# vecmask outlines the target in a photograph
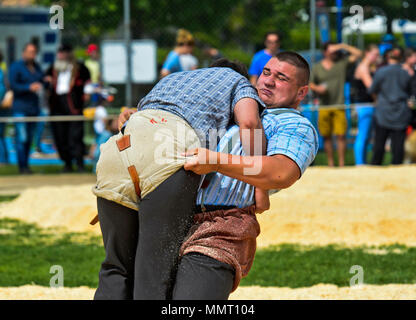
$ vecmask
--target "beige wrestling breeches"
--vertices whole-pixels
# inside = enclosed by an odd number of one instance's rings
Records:
[[[92,190],[96,196],[118,203],[134,210],[138,210],[139,201],[184,165],[186,157],[180,154],[190,149],[200,147],[200,141],[196,133],[185,120],[167,111],[149,109],[135,112],[128,121],[123,133],[119,133],[111,138],[100,147],[100,156],[96,167],[97,181]]]

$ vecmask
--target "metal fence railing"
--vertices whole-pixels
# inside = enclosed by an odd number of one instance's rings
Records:
[[[92,121],[96,120],[94,117],[81,115],[64,115],[62,116],[45,116],[11,117],[0,117],[0,123],[8,123],[31,122],[55,122],[78,121]],[[320,105],[305,106],[301,106],[296,110],[303,111],[308,111],[331,110],[353,110],[361,108],[375,107],[370,103],[362,104],[356,103],[358,104],[342,104],[326,105],[318,106]],[[117,119],[119,115],[109,115],[104,119]]]

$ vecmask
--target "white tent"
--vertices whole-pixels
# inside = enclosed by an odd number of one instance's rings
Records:
[[[363,34],[374,33],[378,33],[383,34],[387,32],[386,17],[377,15],[372,18],[364,20],[359,29]],[[393,33],[416,33],[416,22],[406,21],[402,26],[399,19],[394,19],[392,25]],[[349,16],[343,19],[343,31],[342,29],[343,36],[347,36],[352,34],[357,31],[357,21],[353,16]]]

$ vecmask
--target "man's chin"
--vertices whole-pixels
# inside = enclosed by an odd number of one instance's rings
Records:
[[[273,103],[273,99],[269,96],[264,94],[259,94],[259,97],[267,106]]]
[[[268,103],[265,102],[267,108],[295,108],[297,106],[296,101],[289,102],[285,101],[278,101],[280,102]]]

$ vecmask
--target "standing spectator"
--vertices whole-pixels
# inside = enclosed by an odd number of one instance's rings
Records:
[[[41,153],[43,153],[42,146],[41,142],[44,130],[45,130],[46,122],[42,121],[36,123],[35,136],[34,135],[35,146],[36,152]],[[40,117],[44,117],[49,115],[48,104],[47,106],[46,90],[42,87],[40,91],[38,92],[39,100],[40,111],[39,114]]]
[[[354,91],[353,97],[353,103],[362,104],[357,108],[358,122],[358,133],[355,139],[354,147],[355,163],[357,165],[362,165],[366,164],[366,160],[367,148],[371,133],[371,127],[374,110],[373,104],[374,100],[367,90],[371,87],[373,77],[376,69],[376,65],[380,56],[378,46],[374,44],[370,44],[365,51],[364,57],[355,70],[353,79],[351,84]]]
[[[406,134],[406,129],[410,122],[411,118],[411,110],[408,105],[408,101],[410,94],[411,77],[408,73],[400,64],[403,55],[401,48],[394,48],[387,53],[388,65],[378,69],[374,76],[372,84],[368,93],[377,95],[374,117],[375,135],[374,150],[372,162],[373,165],[381,165],[384,156],[386,139],[390,136],[391,142],[391,148],[393,156],[392,164],[402,164],[404,156],[404,142]]]
[[[392,49],[395,43],[395,38],[393,35],[393,34],[388,33],[383,36],[382,41],[379,46],[380,54],[383,56],[388,51]]]
[[[82,115],[84,104],[84,86],[90,79],[90,73],[83,63],[76,61],[72,51],[72,47],[68,45],[63,45],[58,49],[57,58],[52,68],[48,69],[48,75],[50,75],[52,84],[49,102],[50,110],[50,115]],[[82,121],[66,121],[64,122],[53,122],[51,125],[55,143],[57,149],[60,157],[65,163],[63,172],[73,172],[72,163],[75,159],[79,172],[85,172],[83,159],[85,146],[83,142],[84,124]]]
[[[94,121],[93,126],[95,134],[95,148],[93,152],[93,173],[96,173],[96,166],[98,162],[100,154],[100,146],[107,141],[110,137],[118,132],[118,128],[117,119],[107,119],[108,115],[106,108],[108,97],[100,93],[99,98],[99,105],[95,108],[94,117]]]
[[[88,69],[90,73],[92,87],[96,90],[97,89],[101,86],[101,79],[100,68],[99,57],[98,46],[95,44],[90,44],[87,49],[87,53],[89,57],[85,62],[85,65]],[[93,92],[91,95],[90,103],[91,101],[92,106],[96,106],[98,104],[99,100],[99,95],[97,92]]]
[[[343,43],[335,44],[331,42],[327,42],[323,44],[323,59],[312,67],[310,88],[319,98],[321,105],[340,105],[344,104],[344,87],[348,65],[355,62],[362,54],[361,50],[352,46]],[[319,111],[318,122],[318,128],[324,140],[324,148],[327,155],[329,166],[334,166],[332,139],[333,133],[337,138],[337,145],[339,166],[345,166],[346,139],[347,121],[344,109],[328,109]],[[341,50],[345,50],[350,54],[349,57],[343,57]]]
[[[250,81],[255,87],[258,78],[262,72],[264,67],[271,57],[277,54],[280,50],[280,46],[281,38],[280,34],[276,31],[273,31],[266,33],[264,40],[265,49],[262,50],[256,53],[253,58],[249,70]]]
[[[412,109],[412,119],[410,125],[414,128],[412,129],[416,129],[416,107],[415,103],[416,97],[416,73],[415,69],[416,63],[416,50],[413,48],[407,48],[405,51],[404,56],[405,54],[405,60],[403,64],[403,68],[408,72],[411,78],[411,98],[409,102],[409,107],[413,108]]]
[[[221,52],[216,48],[206,45],[203,49],[204,56],[207,58],[204,62],[204,66],[202,67],[207,67],[213,63],[213,62],[222,58],[223,58],[223,56]]]
[[[198,66],[198,60],[192,55],[194,47],[194,39],[191,33],[184,29],[179,29],[177,35],[175,48],[169,53],[162,67],[160,77],[162,78],[166,76],[171,73],[183,71],[195,70]]]
[[[91,83],[95,84],[99,84],[101,81],[100,68],[99,57],[98,46],[95,44],[90,44],[87,49],[87,53],[89,57],[85,62],[85,65],[88,69],[90,73],[91,81]]]
[[[39,98],[38,93],[42,90],[43,74],[40,67],[35,60],[37,53],[37,48],[33,43],[29,43],[24,46],[22,60],[16,61],[10,66],[9,75],[9,79],[10,87],[14,94],[12,110],[13,117],[17,117],[38,116],[40,111],[39,106]],[[29,164],[29,154],[31,145],[36,127],[36,123],[30,122],[15,122],[16,134],[16,147],[18,162],[19,172],[23,174],[30,174]]]
[[[8,154],[7,147],[5,139],[5,135],[6,123],[2,122],[0,122],[0,163],[8,163]],[[3,68],[0,67],[0,103],[1,104],[4,98],[6,92],[6,88],[4,72]],[[8,108],[3,108],[0,104],[0,113],[0,117],[5,117],[9,116],[9,112]],[[0,66],[2,66],[3,60],[3,55],[1,51],[0,52]]]
[[[93,160],[93,173],[96,173],[96,166],[98,162],[100,154],[100,146],[106,142],[113,135],[117,134],[118,132],[118,126],[117,119],[106,119],[103,123],[103,129],[98,135],[96,130],[96,147],[94,151]]]

